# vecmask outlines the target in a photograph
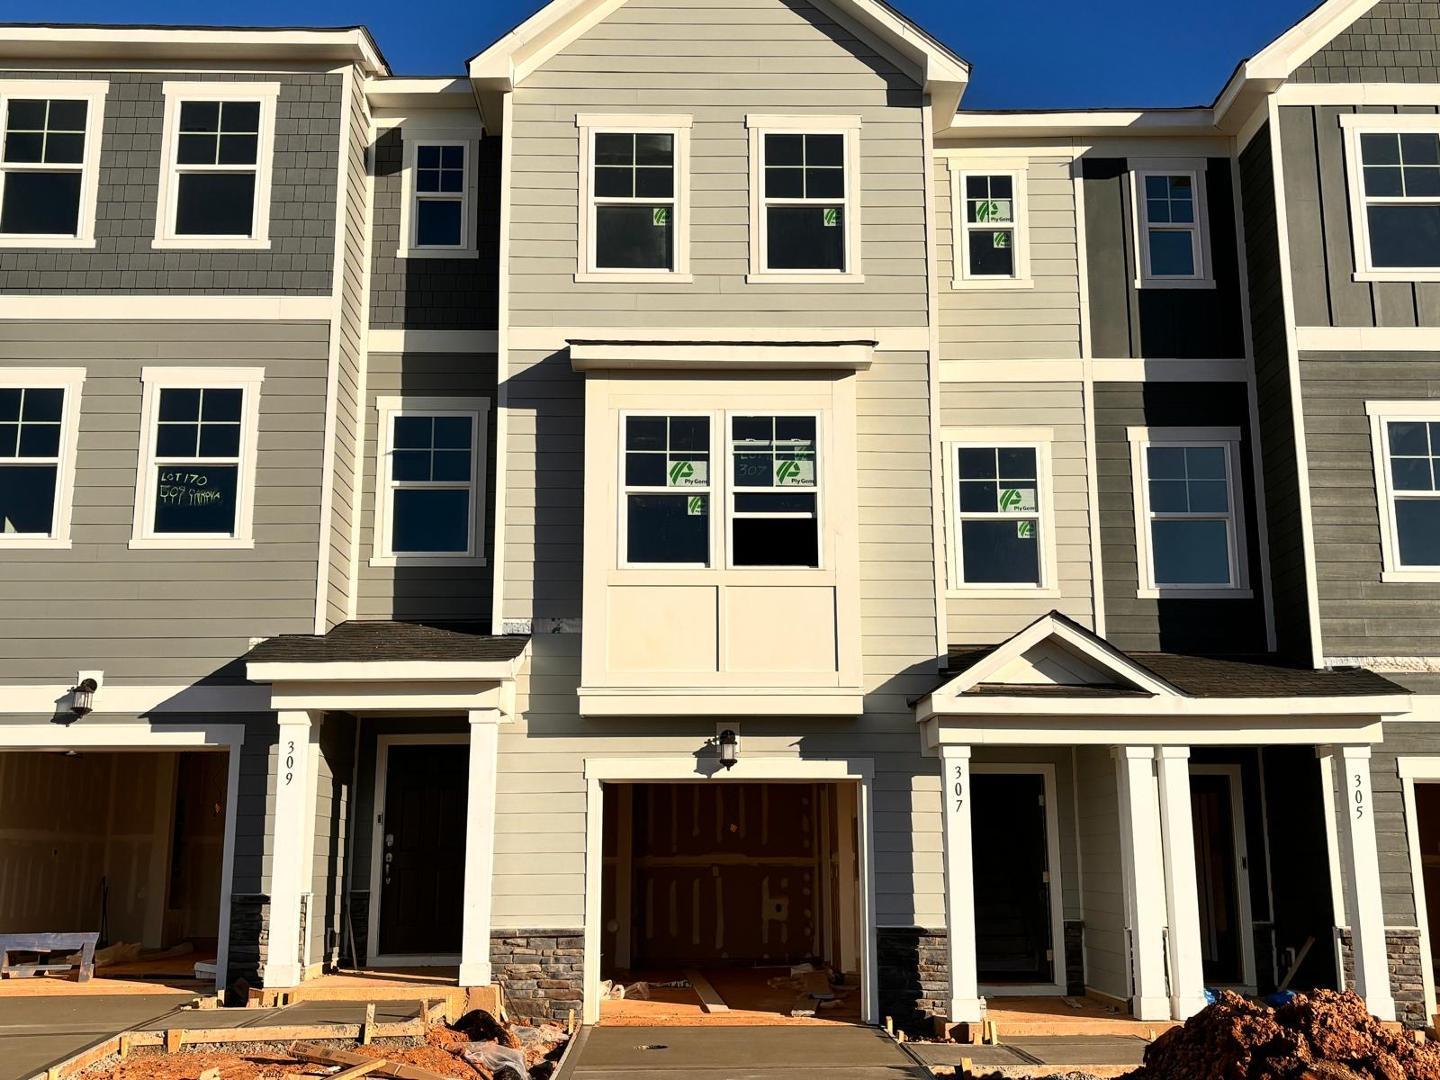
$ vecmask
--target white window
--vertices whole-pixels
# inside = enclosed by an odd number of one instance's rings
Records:
[[[679,282],[691,281],[689,259],[689,151],[691,116],[596,115],[576,115],[582,147],[579,266],[576,281]]]
[[[259,396],[264,375],[262,369],[198,368],[145,368],[142,373],[141,447],[131,548],[253,548],[252,530],[258,436]]]
[[[1347,114],[1340,117],[1345,139],[1356,280],[1440,281],[1440,118],[1434,115]]]
[[[1240,431],[1236,428],[1130,428],[1129,433],[1132,455],[1140,597],[1250,596],[1239,463]]]
[[[731,414],[729,418],[731,446],[730,523],[730,566],[735,567],[820,567],[820,474],[818,418],[815,414]]]
[[[859,117],[747,116],[750,139],[751,175],[751,278],[799,281],[862,280],[859,245]]]
[[[708,415],[629,414],[623,416],[622,470],[621,559],[625,566],[707,567],[711,565],[712,417]]]
[[[268,248],[269,240],[270,192],[279,83],[249,82],[164,83],[165,113],[156,231],[154,248]]]
[[[1371,421],[1383,550],[1383,581],[1426,581],[1440,578],[1440,403],[1427,401],[1368,402],[1366,407]]]
[[[380,415],[380,458],[377,471],[373,565],[421,564],[432,565],[484,565],[485,468],[488,400],[483,398],[381,398],[377,403]]]
[[[1050,442],[1054,434],[1047,429],[954,429],[942,430],[945,453],[945,479],[949,492],[948,549],[951,591],[982,591],[987,595],[1053,595],[1056,591],[1056,568],[1053,523]]]
[[[1159,168],[1138,168],[1131,174],[1139,275],[1136,284],[1141,287],[1213,288],[1208,249],[1208,214],[1206,202],[1205,162],[1201,160]]]
[[[950,158],[950,168],[954,281],[954,288],[1025,288],[1034,286],[1030,276],[1025,166],[1021,165],[991,166],[983,162],[960,162]]]
[[[106,82],[47,80],[30,82],[0,82],[0,247],[93,247]]]
[[[397,250],[399,257],[424,258],[476,257],[478,253],[476,209],[478,186],[477,171],[478,139],[467,135],[424,132],[407,128],[402,131],[404,160],[401,230],[404,241]]]
[[[81,389],[85,375],[83,369],[0,369],[0,548],[61,548],[70,546],[70,525]]]

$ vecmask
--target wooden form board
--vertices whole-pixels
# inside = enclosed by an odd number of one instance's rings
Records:
[[[704,1011],[708,1013],[726,1012],[730,1009],[713,985],[705,977],[699,970],[687,969],[682,972],[685,979],[689,981],[692,987],[700,998]]]

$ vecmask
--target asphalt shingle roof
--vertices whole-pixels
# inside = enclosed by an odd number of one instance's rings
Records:
[[[343,622],[324,635],[283,635],[268,639],[253,648],[246,658],[251,663],[314,663],[406,661],[486,662],[514,660],[523,651],[530,638],[526,635],[491,635],[482,623],[420,623],[376,620]]]

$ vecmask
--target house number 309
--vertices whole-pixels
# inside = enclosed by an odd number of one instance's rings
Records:
[[[1365,806],[1366,798],[1363,786],[1363,777],[1362,773],[1356,773],[1353,778],[1355,787],[1353,793],[1353,800],[1356,820],[1362,819],[1365,815]]]
[[[285,776],[285,784],[288,785],[292,782],[294,774],[293,772],[295,761],[295,745],[292,739],[287,744],[287,752],[285,760],[286,773]]]

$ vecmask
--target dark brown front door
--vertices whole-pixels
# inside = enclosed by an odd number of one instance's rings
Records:
[[[1201,929],[1202,969],[1207,985],[1243,983],[1244,979],[1243,947],[1239,935],[1245,930],[1241,925],[1237,849],[1230,775],[1193,772],[1191,776],[1192,815]]]
[[[382,841],[382,861],[378,952],[388,955],[458,955],[461,943],[469,747],[463,744],[400,746],[388,747]]]

